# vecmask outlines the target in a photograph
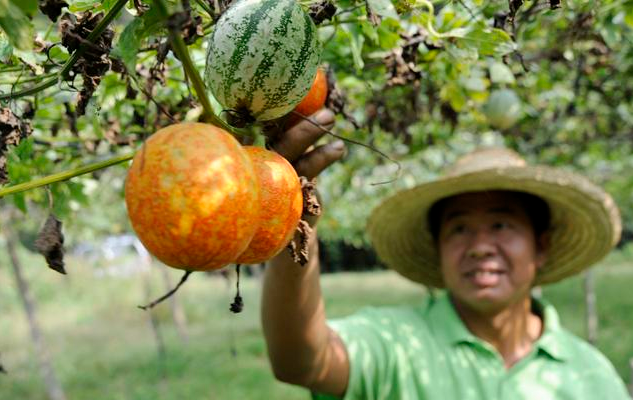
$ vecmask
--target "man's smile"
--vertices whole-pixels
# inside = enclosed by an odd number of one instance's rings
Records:
[[[486,261],[488,262],[481,262],[468,268],[466,272],[463,275],[467,280],[476,286],[481,287],[489,287],[498,285],[502,277],[506,273],[505,269],[496,262]]]

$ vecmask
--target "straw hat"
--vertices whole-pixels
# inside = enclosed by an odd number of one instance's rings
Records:
[[[471,153],[457,160],[455,164],[448,168],[440,179],[399,192],[381,203],[373,212],[368,223],[368,233],[379,257],[390,267],[411,280],[434,287],[444,287],[440,269],[440,262],[434,241],[429,229],[427,214],[432,205],[441,199],[463,193],[480,191],[505,190],[526,192],[540,197],[548,203],[551,213],[551,245],[546,264],[538,271],[535,284],[540,285],[555,282],[584,270],[608,254],[618,241],[621,233],[621,221],[619,211],[611,196],[582,176],[561,169],[543,166],[528,166],[523,158],[511,150],[500,148],[484,148]]]

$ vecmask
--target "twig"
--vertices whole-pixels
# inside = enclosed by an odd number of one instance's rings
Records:
[[[49,185],[45,186],[45,187],[48,199],[48,204],[49,208],[48,210],[51,215],[53,211],[54,201],[54,200],[52,192]]]
[[[333,17],[337,17],[338,16],[346,13],[350,13],[354,11],[363,7],[364,7],[364,4],[360,4],[353,7],[349,7],[351,8],[341,10],[334,15]]]
[[[397,161],[393,159],[383,152],[367,144],[351,139],[335,134],[312,119],[305,116],[293,110],[292,113],[307,121],[320,129],[324,132],[336,138],[358,145],[365,147],[379,154],[390,161],[397,165],[396,177],[390,180],[382,182],[371,183],[371,185],[378,185],[390,183],[395,181],[400,178],[401,170],[401,164]]]
[[[187,270],[177,285],[171,290],[164,295],[148,304],[144,306],[139,305],[138,308],[145,310],[149,310],[170,297],[184,284],[189,276],[193,271],[191,270]]]
[[[22,65],[17,65],[15,66],[8,67],[1,69],[0,68],[0,73],[9,72],[15,72],[20,71],[26,67]]]
[[[477,17],[471,9],[465,4],[463,0],[457,0],[460,5],[466,9],[471,16],[471,20],[474,19],[478,18]]]
[[[523,0],[508,0],[509,6],[509,13],[507,19],[507,23],[508,21],[512,30],[511,36],[512,34],[512,39],[515,40],[516,35],[516,31],[515,18],[517,13],[523,4]]]
[[[45,78],[48,78],[55,74],[48,73],[50,74],[46,74],[37,76],[33,76],[27,77],[23,79],[20,79],[20,82],[16,82],[15,79],[11,81],[0,81],[0,85],[14,85],[20,83],[24,83],[28,82],[39,81]]]
[[[147,99],[155,104],[158,110],[166,116],[173,124],[178,122],[158,101],[154,99],[153,95],[146,90],[138,81],[134,75],[128,75],[136,85],[139,90],[145,95]]]
[[[326,22],[320,23],[320,27],[332,26],[336,26],[346,24],[363,22],[367,21],[367,17],[365,16],[359,16],[357,17],[344,20],[337,20]]]

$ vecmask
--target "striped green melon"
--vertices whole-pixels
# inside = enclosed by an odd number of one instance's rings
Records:
[[[209,40],[205,75],[206,83],[213,95],[226,111],[236,113],[246,121],[266,121],[281,117],[289,112],[303,99],[310,89],[319,63],[321,50],[317,36],[317,29],[312,20],[295,0],[237,0],[219,19]]]

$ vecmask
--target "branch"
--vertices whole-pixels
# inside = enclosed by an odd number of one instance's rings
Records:
[[[0,85],[15,85],[19,83],[23,83],[43,80],[43,79],[51,77],[53,74],[49,73],[47,74],[31,76],[21,79],[20,77],[17,82],[13,79],[9,81],[0,81]]]
[[[65,79],[72,68],[86,50],[103,32],[116,16],[121,9],[126,5],[128,0],[117,0],[117,1],[86,39],[64,64],[61,71],[56,76],[33,87],[13,93],[4,94],[0,94],[0,101],[10,99],[14,99],[35,94],[55,85],[62,79]]]
[[[351,24],[349,23],[355,24],[367,21],[367,17],[365,16],[360,16],[356,17],[342,20],[335,20],[327,22],[320,23],[320,27],[331,26],[338,26],[344,24]]]
[[[133,158],[134,153],[117,156],[103,161],[102,161],[87,165],[67,171],[61,172],[27,182],[0,189],[0,198],[10,194],[14,194],[50,184],[67,180],[74,177],[92,172],[127,161]]]
[[[433,24],[435,17],[435,10],[432,2],[428,0],[414,0],[412,5],[414,8],[418,8],[422,7],[427,9],[427,11],[429,18],[425,27],[429,34],[439,39],[445,37],[446,35],[436,31]]]
[[[463,0],[457,0],[460,5],[465,8],[470,15],[471,16],[471,20],[477,19],[477,17],[471,9],[465,4]]]
[[[206,92],[206,88],[202,79],[189,54],[188,49],[182,37],[178,28],[173,24],[169,23],[169,14],[164,0],[154,0],[154,3],[162,17],[167,21],[167,27],[169,31],[169,40],[173,51],[180,60],[184,68],[186,75],[191,81],[197,96],[202,105],[204,112],[202,117],[205,122],[209,122],[234,134],[251,136],[247,130],[239,130],[231,126],[215,115]]]

